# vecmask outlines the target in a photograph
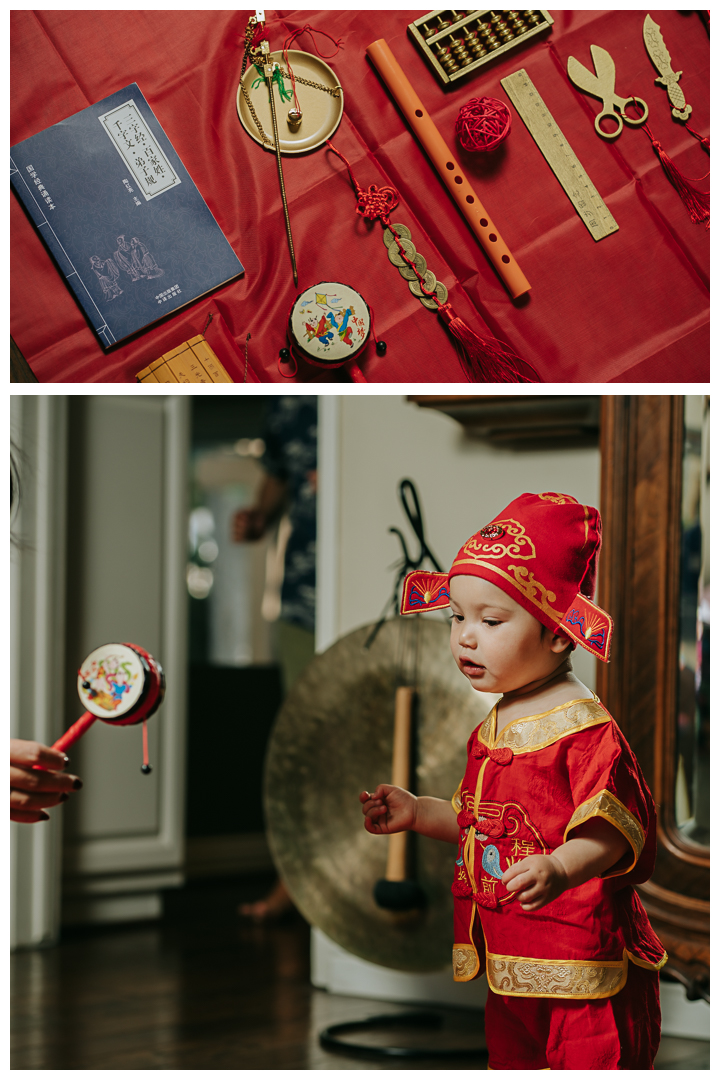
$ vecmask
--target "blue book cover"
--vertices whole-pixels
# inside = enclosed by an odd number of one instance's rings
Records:
[[[104,347],[108,348],[243,273],[242,266],[136,84],[131,85],[11,148],[11,182]]]

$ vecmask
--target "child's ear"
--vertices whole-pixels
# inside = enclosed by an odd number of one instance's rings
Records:
[[[557,654],[567,651],[568,657],[573,650],[575,643],[565,633],[561,632],[553,634],[550,645],[551,651]]]

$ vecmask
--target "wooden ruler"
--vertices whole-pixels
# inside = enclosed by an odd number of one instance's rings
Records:
[[[597,241],[617,231],[619,227],[609,210],[524,69],[520,70],[501,80],[502,85],[534,140],[593,238]]]

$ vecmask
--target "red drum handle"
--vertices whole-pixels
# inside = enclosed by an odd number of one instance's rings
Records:
[[[367,380],[358,366],[355,362],[351,362],[347,365],[347,369],[353,382],[367,383]]]
[[[94,723],[97,718],[89,712],[86,712],[53,744],[52,749],[63,751],[81,737],[90,726]]]

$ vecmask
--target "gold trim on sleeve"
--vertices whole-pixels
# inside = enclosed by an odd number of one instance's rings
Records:
[[[453,977],[454,981],[469,981],[473,979],[479,970],[480,964],[479,958],[476,950],[472,945],[460,944],[453,945]]]
[[[567,840],[568,833],[574,828],[595,816],[603,817],[619,830],[630,843],[634,855],[632,864],[615,873],[602,875],[608,877],[619,876],[628,872],[634,867],[643,849],[645,841],[644,831],[639,821],[609,790],[605,789],[576,808],[564,832],[563,843]]]
[[[662,959],[656,964],[643,960],[635,956],[631,953],[627,952],[628,958],[637,966],[645,969],[654,970],[659,970],[666,964],[669,958],[667,952],[665,952]]]
[[[460,782],[451,800],[451,803],[456,813],[460,813],[463,809],[461,796],[464,778]]]
[[[627,977],[627,953],[625,952],[621,961],[565,960],[545,960],[532,958],[487,954],[487,977],[491,991],[503,996],[534,997],[557,997],[584,1000],[614,996],[624,987]]]

